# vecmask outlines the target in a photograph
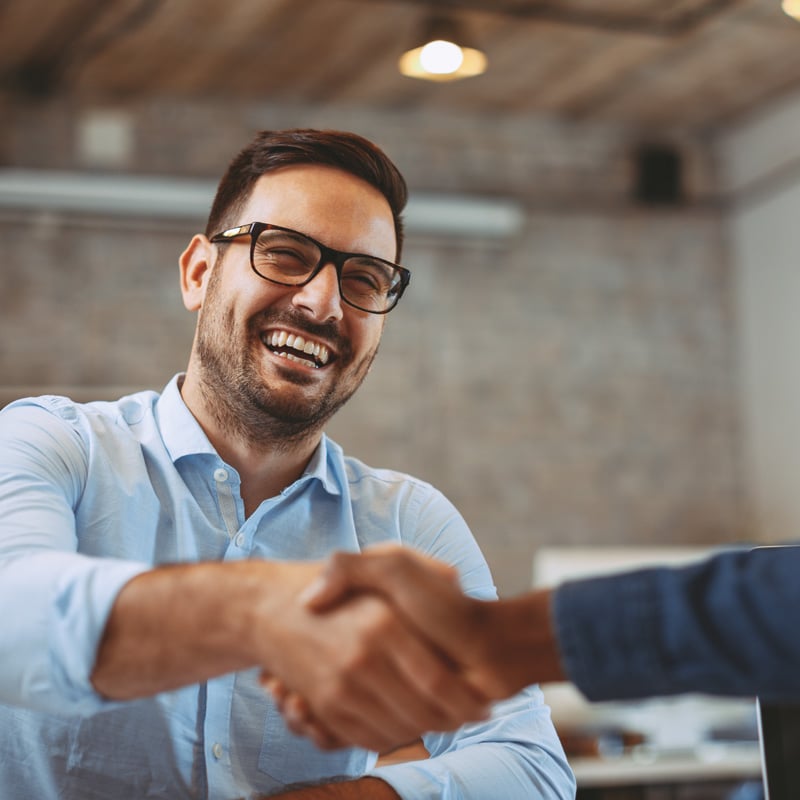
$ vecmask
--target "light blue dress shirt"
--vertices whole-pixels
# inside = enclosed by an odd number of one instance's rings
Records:
[[[0,413],[0,657],[0,797],[70,800],[133,798],[209,798],[229,800],[274,794],[288,787],[371,773],[383,778],[404,798],[561,799],[574,797],[574,781],[539,691],[535,687],[497,705],[491,719],[450,733],[425,736],[431,759],[374,769],[376,754],[358,748],[325,753],[287,731],[279,714],[257,682],[257,670],[243,671],[139,701],[112,704],[95,693],[89,680],[99,639],[117,593],[134,575],[162,563],[249,559],[322,559],[335,550],[355,551],[382,541],[402,542],[448,562],[459,570],[465,590],[484,599],[496,596],[489,570],[463,519],[442,495],[426,483],[396,472],[370,469],[324,438],[302,477],[245,518],[237,471],[222,461],[181,399],[177,375],[161,395],[147,391],[110,403],[79,404],[53,396],[16,401]]]

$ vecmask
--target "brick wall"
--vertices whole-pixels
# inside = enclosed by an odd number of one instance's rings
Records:
[[[499,589],[508,594],[529,586],[531,558],[540,544],[719,543],[748,537],[748,514],[742,496],[731,273],[721,231],[721,215],[707,200],[715,191],[712,165],[700,141],[681,139],[689,204],[673,210],[644,209],[629,203],[635,133],[607,126],[574,125],[536,118],[483,119],[430,114],[381,114],[365,111],[161,103],[123,110],[132,145],[113,168],[121,171],[216,178],[236,150],[260,127],[306,126],[349,128],[376,140],[394,157],[415,189],[513,197],[527,210],[521,233],[504,240],[409,234],[404,260],[414,271],[412,289],[389,319],[380,356],[366,384],[330,427],[333,436],[366,462],[411,471],[442,488],[466,516],[491,563]],[[201,221],[158,221],[6,210],[0,213],[3,283],[0,305],[0,402],[21,392],[63,390],[83,398],[110,396],[129,388],[159,387],[186,363],[194,320],[182,307],[177,284],[177,255]],[[46,169],[100,168],[80,146],[80,127],[94,110],[58,102],[14,111],[0,134],[1,164]]]

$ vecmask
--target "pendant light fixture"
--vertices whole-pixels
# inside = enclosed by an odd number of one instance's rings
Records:
[[[432,17],[426,22],[420,35],[412,47],[399,58],[399,70],[404,75],[420,79],[435,81],[451,81],[478,75],[484,72],[488,62],[485,54],[471,44],[462,24],[451,18],[443,17]]]
[[[800,0],[782,0],[782,10],[789,16],[799,21],[800,21]]]

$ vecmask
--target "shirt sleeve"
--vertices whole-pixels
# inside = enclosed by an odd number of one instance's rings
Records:
[[[647,569],[567,583],[554,590],[553,620],[564,666],[571,681],[589,700],[627,699],[692,692],[782,700],[800,698],[800,644],[794,615],[800,606],[800,546],[723,552],[701,563],[685,567]]]
[[[75,513],[87,475],[87,449],[76,425],[38,405],[17,403],[0,412],[0,607],[7,609],[0,631],[0,702],[61,714],[86,714],[107,706],[89,683],[97,648],[113,601],[124,584],[148,567],[144,564],[88,557],[77,553]]]
[[[426,734],[423,739],[431,758],[376,768],[370,774],[389,783],[401,797],[416,800],[483,800],[489,796],[507,800],[572,800],[575,795],[575,781],[540,690],[534,686],[509,699],[495,704],[489,720],[464,726],[455,732]],[[434,489],[422,496],[415,520],[408,522],[415,537],[407,543],[458,568],[464,592],[483,599],[497,599],[488,566],[464,520],[451,503]]]

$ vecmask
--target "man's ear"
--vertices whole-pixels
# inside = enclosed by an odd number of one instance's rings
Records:
[[[184,305],[190,311],[196,311],[200,309],[203,303],[208,282],[216,257],[216,249],[206,236],[197,233],[179,258],[181,290]]]

